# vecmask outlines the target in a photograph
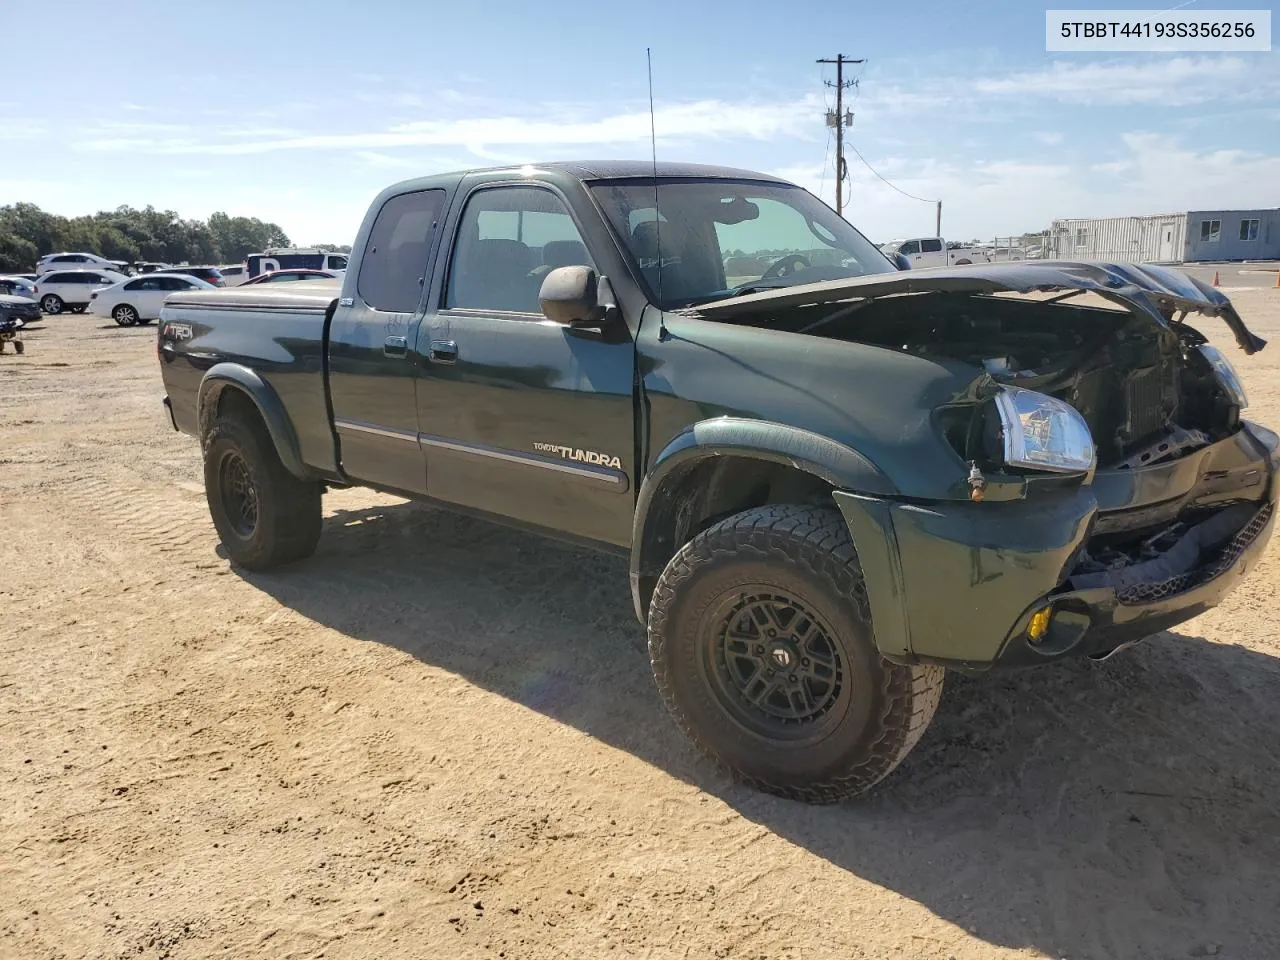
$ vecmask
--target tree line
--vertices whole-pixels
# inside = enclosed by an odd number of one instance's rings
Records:
[[[31,270],[40,256],[63,251],[92,253],[109,259],[130,262],[149,261],[198,264],[238,263],[247,255],[271,247],[289,247],[292,242],[279,225],[250,217],[231,216],[223,212],[213,213],[207,221],[181,218],[175,211],[121,206],[114,210],[70,218],[50,213],[29,202],[0,206],[0,273]],[[340,248],[324,245],[333,251]]]

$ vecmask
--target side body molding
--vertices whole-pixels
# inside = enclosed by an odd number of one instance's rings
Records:
[[[638,619],[644,623],[652,590],[666,558],[674,551],[675,545],[663,543],[663,532],[683,507],[674,494],[689,471],[709,459],[728,456],[772,462],[814,475],[837,489],[878,496],[893,496],[897,491],[891,480],[864,455],[847,445],[811,431],[763,420],[727,416],[695,423],[674,437],[652,461],[638,494],[633,530],[630,575],[633,602]]]
[[[198,390],[197,419],[202,439],[210,426],[217,411],[219,398],[223,390],[229,387],[239,389],[253,401],[264,421],[281,460],[290,473],[301,480],[313,480],[317,477],[302,461],[296,435],[284,406],[275,390],[257,372],[241,364],[230,362],[220,362],[211,367],[203,376]]]

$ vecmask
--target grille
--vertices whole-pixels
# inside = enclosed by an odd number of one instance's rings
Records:
[[[1273,513],[1273,503],[1267,502],[1222,550],[1214,561],[1200,568],[1164,581],[1134,585],[1117,591],[1117,600],[1123,605],[1135,605],[1162,600],[1179,594],[1211,580],[1227,571],[1254,542],[1265,528]]]
[[[1136,441],[1149,436],[1161,430],[1166,422],[1163,407],[1163,390],[1159,367],[1153,367],[1133,373],[1127,382],[1127,430],[1130,441]]]

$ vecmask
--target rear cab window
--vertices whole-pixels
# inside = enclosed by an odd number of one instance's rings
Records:
[[[445,198],[445,191],[439,188],[396,195],[387,200],[379,211],[368,236],[357,276],[357,293],[369,307],[380,312],[415,313],[420,301],[432,243]]]

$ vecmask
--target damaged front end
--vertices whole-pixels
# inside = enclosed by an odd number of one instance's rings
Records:
[[[1034,663],[1069,655],[1104,656],[1120,646],[1188,619],[1222,600],[1265,544],[1275,523],[1277,435],[1241,418],[1248,400],[1230,364],[1187,319],[1193,314],[1225,322],[1245,354],[1264,348],[1221,292],[1172,270],[1148,266],[1046,262],[937,269],[779,290],[698,307],[701,315],[897,350],[974,370],[969,388],[932,412],[936,432],[957,455],[953,501],[897,503],[836,494],[859,548],[877,536],[890,539],[883,560],[890,574],[867,572],[878,642],[887,657],[980,668],[991,663]]]

